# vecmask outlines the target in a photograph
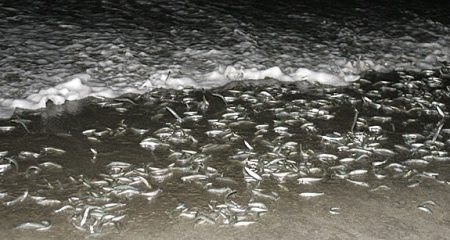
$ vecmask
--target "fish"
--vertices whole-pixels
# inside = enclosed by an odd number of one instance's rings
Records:
[[[299,184],[312,184],[323,180],[323,178],[306,177],[302,177],[297,179]]]
[[[255,221],[240,221],[235,223],[234,222],[233,227],[246,227],[252,225],[256,223]]]
[[[171,108],[167,106],[166,105],[166,110],[170,113],[171,113],[173,117],[175,117],[178,123],[182,123],[184,121],[183,118],[182,118]]]
[[[418,186],[422,183],[422,181],[419,181],[415,182],[411,184],[410,184],[406,187],[410,188],[414,188]]]
[[[252,177],[254,179],[258,181],[262,181],[262,177],[253,171],[249,168],[248,167],[244,167],[244,169],[245,173]]]
[[[446,114],[444,112],[437,104],[436,107],[438,113],[441,118],[446,118]]]
[[[111,219],[112,222],[118,222],[122,220],[127,216],[125,215],[119,215],[121,216],[116,216],[112,218]]]
[[[201,152],[207,154],[218,152],[226,151],[232,147],[230,144],[218,144],[210,143],[205,145],[201,147],[200,148]]]
[[[2,158],[8,155],[9,152],[7,151],[0,151],[0,158]]]
[[[167,144],[162,142],[158,139],[151,137],[149,137],[144,139],[140,142],[140,146],[145,149],[147,149],[151,151],[154,151],[158,149],[164,150],[169,149],[170,146]]]
[[[53,207],[61,204],[62,202],[60,200],[52,199],[43,199],[39,200],[36,200],[36,204],[43,206],[48,206]]]
[[[380,166],[388,162],[386,161],[388,160],[383,160],[385,161],[378,161],[372,162],[372,166],[375,167]]]
[[[334,161],[338,159],[339,158],[335,155],[331,154],[319,154],[316,156],[318,160],[323,162]]]
[[[9,133],[15,130],[17,128],[14,126],[0,126],[0,133]]]
[[[343,158],[339,160],[340,163],[345,164],[351,163],[355,161],[357,159],[350,157],[346,158]]]
[[[249,149],[247,150],[253,151],[254,149],[245,139],[244,142],[245,146]]]
[[[100,142],[102,141],[97,138],[92,136],[88,136],[90,137],[87,137],[87,140],[92,143],[102,143]]]
[[[348,179],[345,179],[346,181],[351,183],[357,186],[366,187],[370,187],[370,185],[369,184],[365,182],[352,180]]]
[[[378,126],[369,126],[368,128],[369,132],[375,133],[377,134],[381,134],[383,130],[382,127]]]
[[[390,191],[391,189],[391,188],[385,185],[381,185],[377,187],[370,190],[372,192],[386,191]]]
[[[387,157],[391,157],[397,154],[393,151],[389,149],[379,148],[377,148],[372,150],[373,152],[374,153],[381,156]]]
[[[262,190],[258,189],[254,189],[251,191],[254,196],[257,197],[274,201],[277,201],[279,198],[278,194],[274,192],[270,192],[264,193]]]
[[[429,164],[429,162],[421,159],[409,159],[403,162],[403,164],[410,166],[417,167],[421,167],[425,166]]]
[[[110,128],[106,128],[105,130],[101,131],[96,131],[92,134],[94,134],[94,136],[99,137],[103,137],[111,134],[112,133],[112,129]]]
[[[337,215],[340,214],[340,210],[342,210],[338,207],[332,207],[329,209],[329,213],[333,215]]]
[[[44,149],[43,147],[42,153],[46,155],[59,156],[65,154],[66,152],[65,150],[53,147],[45,147]]]
[[[268,211],[268,207],[262,202],[249,202],[248,204],[248,208],[249,207],[251,211],[263,212],[267,212]]]
[[[90,207],[88,207],[84,210],[82,218],[80,222],[80,226],[78,227],[82,227],[86,224],[88,216],[89,216],[89,212],[94,208],[92,207],[88,206]]]
[[[2,189],[0,189],[0,200],[1,200],[7,197],[8,195],[9,194]]]
[[[425,206],[419,206],[416,208],[428,214],[433,214],[433,212],[429,207]]]
[[[90,148],[90,150],[93,155],[91,159],[91,162],[95,163],[97,158],[98,153],[96,149],[92,148]]]
[[[37,165],[42,169],[48,170],[51,171],[59,170],[63,168],[62,165],[54,163],[55,162],[46,161],[48,162],[44,162]]]
[[[134,178],[138,180],[136,180],[130,184],[137,183],[143,183],[147,188],[152,189],[152,187],[147,180],[146,178],[145,180],[145,178],[141,176],[138,176]]]
[[[50,229],[52,225],[50,221],[49,221],[43,220],[45,221],[37,222],[29,222],[23,223],[15,227],[15,229],[20,230],[31,230],[42,231],[46,231]]]
[[[187,219],[191,219],[192,220],[196,218],[197,212],[198,211],[184,211],[182,212],[181,212],[179,216]]]
[[[310,198],[317,197],[325,195],[325,193],[321,192],[303,192],[298,195],[301,197],[306,198]]]
[[[129,128],[129,129],[132,133],[140,136],[145,134],[149,132],[151,130],[147,129],[144,129],[132,127]]]
[[[0,174],[6,173],[7,172],[12,169],[12,165],[9,163],[5,164],[0,164]]]
[[[146,197],[149,201],[154,199],[157,195],[158,195],[163,191],[160,189],[158,189],[153,191],[147,192],[141,192],[140,195]]]
[[[16,205],[18,203],[24,202],[27,198],[29,193],[28,190],[25,190],[24,193],[13,200],[12,200],[8,202],[5,202],[2,204],[9,207],[10,206]]]
[[[53,211],[55,213],[59,213],[64,212],[70,209],[70,210],[74,210],[75,208],[72,206],[70,205],[66,205],[58,209]]]
[[[93,136],[96,131],[96,129],[89,129],[82,131],[82,134],[88,137],[91,136]]]
[[[277,181],[282,182],[286,181],[285,180],[285,178],[292,177],[296,176],[295,173],[293,173],[289,171],[284,171],[286,172],[273,172],[269,174],[274,177]]]
[[[118,209],[122,208],[126,206],[126,204],[122,203],[107,203],[103,205],[102,208],[105,212],[114,211]]]
[[[358,170],[354,170],[348,173],[351,176],[358,176],[367,174],[368,170],[364,169],[356,169]]]
[[[205,112],[207,111],[210,105],[209,100],[208,102],[205,96],[206,95],[203,95],[202,98],[202,100],[198,105],[199,110],[204,113]]]
[[[220,188],[209,188],[206,190],[207,192],[215,195],[220,195],[218,196],[224,195],[232,191],[232,189],[228,187],[222,187]]]
[[[207,180],[208,178],[208,176],[201,174],[197,174],[193,175],[185,176],[181,177],[181,179],[183,182],[200,181]]]
[[[21,159],[36,159],[40,157],[41,155],[42,154],[28,151],[22,151],[18,154],[18,158]]]
[[[220,137],[226,134],[228,132],[221,130],[208,130],[210,131],[206,131],[205,134],[209,137],[213,138]]]

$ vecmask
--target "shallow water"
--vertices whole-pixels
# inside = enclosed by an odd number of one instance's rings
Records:
[[[0,150],[4,152],[1,163],[10,166],[0,175],[1,202],[2,228],[10,236],[26,238],[31,230],[14,229],[27,222],[50,221],[52,225],[41,236],[58,238],[63,234],[75,239],[81,236],[117,237],[132,232],[139,239],[143,224],[152,223],[148,231],[154,231],[165,236],[162,230],[177,226],[196,225],[240,226],[238,224],[271,225],[274,219],[285,218],[287,205],[298,211],[306,206],[322,206],[307,211],[326,211],[318,214],[344,214],[346,219],[356,211],[365,211],[377,205],[372,200],[356,208],[348,205],[348,201],[358,202],[378,196],[390,199],[394,193],[396,201],[405,201],[406,207],[397,217],[391,206],[377,206],[401,220],[391,226],[398,232],[406,214],[440,217],[435,208],[448,209],[442,188],[448,188],[450,173],[448,165],[449,135],[447,124],[449,100],[448,81],[440,70],[411,74],[404,72],[368,75],[357,83],[341,88],[307,84],[288,84],[272,81],[266,86],[249,82],[239,82],[225,87],[206,90],[189,89],[179,90],[156,89],[141,95],[130,94],[114,99],[89,98],[60,105],[49,104],[45,110],[21,112],[10,120],[3,120],[0,125],[16,127],[0,133]],[[435,222],[426,222],[425,227],[433,228]],[[411,236],[421,236],[422,232],[410,232]],[[45,147],[61,148],[64,152],[54,150]],[[303,197],[306,193],[320,196]],[[63,205],[68,209],[58,211]],[[355,109],[359,112],[355,121]],[[437,135],[440,124],[444,124]],[[51,203],[44,200],[58,200]],[[56,167],[48,162],[61,165]]]

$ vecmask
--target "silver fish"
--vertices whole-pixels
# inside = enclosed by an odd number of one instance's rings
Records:
[[[9,163],[5,164],[0,164],[0,174],[6,173],[8,171],[12,169],[12,165]]]
[[[421,167],[425,166],[429,164],[429,162],[421,159],[409,159],[403,162],[403,164],[410,166],[417,167]]]
[[[0,133],[6,133],[14,131],[16,128],[15,126],[0,126]]]
[[[277,201],[279,199],[279,195],[275,192],[263,192],[263,190],[259,189],[254,189],[253,191],[252,189],[252,193],[255,197],[259,197],[264,199],[268,199],[273,201]]]
[[[307,198],[311,198],[321,196],[322,196],[326,193],[320,192],[303,192],[299,194],[300,197]]]
[[[23,194],[19,196],[15,199],[8,202],[6,202],[2,203],[6,206],[12,206],[18,203],[20,203],[26,200],[28,196],[28,190],[26,190]]]
[[[312,184],[318,182],[322,180],[322,178],[306,177],[302,177],[298,179],[299,184]]]
[[[51,162],[47,161],[49,162],[44,162],[37,165],[43,169],[52,171],[59,170],[63,168],[61,165]]]
[[[52,225],[50,221],[43,221],[39,222],[27,222],[19,225],[15,227],[15,229],[22,230],[32,230],[41,231],[45,231],[50,229]]]
[[[422,211],[423,211],[428,214],[433,214],[433,212],[429,207],[425,206],[418,206],[417,208]]]
[[[202,181],[207,179],[209,178],[205,175],[201,174],[197,174],[193,175],[185,176],[181,177],[181,180],[184,182],[198,181]]]
[[[257,223],[254,221],[240,221],[235,223],[232,225],[235,227],[244,227]]]
[[[0,151],[0,158],[2,158],[8,155],[8,151]]]
[[[370,187],[370,186],[369,184],[365,182],[352,180],[348,179],[346,179],[346,181],[351,183],[357,186],[366,187]]]
[[[38,200],[35,202],[39,205],[44,206],[52,206],[50,207],[56,206],[61,204],[61,201],[54,199],[41,199],[43,200]]]
[[[183,122],[183,118],[182,118],[171,108],[167,106],[166,105],[166,110],[170,112],[172,115],[173,116],[175,117],[178,123],[182,123]]]
[[[315,157],[321,161],[325,162],[330,161],[334,161],[338,159],[339,158],[335,155],[331,154],[319,154]]]
[[[38,153],[27,151],[21,151],[18,155],[19,158],[22,159],[32,159],[30,158],[36,159],[40,157],[40,154]]]
[[[158,189],[153,191],[147,192],[141,192],[140,195],[146,197],[149,201],[154,199],[157,195],[158,195],[163,191],[160,189]]]
[[[209,188],[208,187],[207,192],[215,195],[220,195],[218,196],[224,195],[230,192],[232,192],[232,189],[228,187],[224,187],[220,188]]]
[[[340,208],[338,207],[332,207],[329,209],[329,213],[333,215],[337,215],[340,214]]]
[[[253,178],[258,181],[261,181],[262,179],[263,178],[249,168],[248,167],[244,167],[244,172]]]
[[[54,211],[54,213],[58,213],[66,211],[70,209],[70,210],[74,210],[74,207],[70,205],[66,205]]]
[[[367,174],[368,170],[364,169],[356,169],[358,170],[354,170],[348,173],[351,176],[358,176]]]
[[[43,148],[42,152],[47,155],[59,156],[65,153],[66,153],[66,151],[62,149],[51,147],[47,147]]]
[[[391,157],[395,155],[396,153],[393,151],[389,149],[379,148],[377,148],[372,150],[374,154],[380,155],[386,157]]]
[[[381,185],[377,187],[370,190],[372,192],[386,191],[390,191],[391,189],[391,188],[385,185]]]

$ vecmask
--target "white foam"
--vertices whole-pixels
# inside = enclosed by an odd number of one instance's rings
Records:
[[[1,106],[0,107],[0,118],[8,118],[12,116],[15,108],[28,109],[34,109],[45,108],[48,100],[50,100],[55,104],[59,105],[64,103],[67,101],[72,101],[81,99],[92,96],[112,98],[124,93],[131,92],[140,92],[139,90],[135,89],[124,88],[119,91],[111,89],[107,87],[95,87],[89,86],[88,81],[91,77],[87,74],[77,74],[72,76],[69,81],[59,84],[54,87],[40,90],[39,92],[30,95],[24,99],[0,99]]]
[[[127,26],[130,21],[115,15],[98,22],[94,28],[78,27],[76,23],[69,23],[51,18],[45,18],[18,9],[17,17],[11,18],[0,11],[2,22],[0,45],[8,47],[0,52],[0,83],[0,117],[9,118],[15,108],[36,109],[45,107],[48,100],[58,104],[91,96],[106,97],[115,97],[128,92],[142,93],[152,88],[171,88],[178,89],[186,87],[205,88],[218,87],[232,81],[274,79],[285,82],[308,81],[331,85],[345,85],[358,80],[361,74],[370,70],[385,72],[395,70],[416,71],[439,68],[442,61],[450,62],[450,29],[446,25],[405,12],[403,18],[410,19],[407,23],[400,18],[389,20],[381,30],[369,24],[378,25],[378,21],[387,21],[376,14],[366,19],[367,25],[361,24],[359,16],[346,15],[346,27],[335,28],[342,23],[340,15],[326,17],[309,12],[290,14],[283,16],[268,13],[267,18],[286,20],[287,28],[273,27],[269,24],[266,28],[256,27],[250,22],[246,22],[226,12],[210,10],[205,12],[201,6],[181,4],[181,0],[173,0],[165,5],[173,14],[169,18],[183,19],[160,32],[146,27],[125,29],[131,33],[125,38],[116,32],[116,25]],[[183,20],[196,22],[200,19],[216,19],[204,23],[197,30]],[[23,33],[28,34],[27,41],[23,41]]]

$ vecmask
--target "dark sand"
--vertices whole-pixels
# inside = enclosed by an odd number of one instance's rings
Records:
[[[309,199],[303,199],[292,193],[285,193],[270,211],[259,223],[246,227],[235,227],[212,225],[195,225],[189,220],[170,219],[168,214],[154,212],[154,206],[148,204],[147,209],[141,209],[141,213],[154,215],[151,219],[145,217],[129,216],[125,229],[119,233],[111,233],[95,236],[84,235],[63,221],[54,223],[52,229],[46,232],[8,230],[0,232],[0,239],[80,239],[84,238],[109,239],[262,239],[447,239],[450,234],[450,219],[449,214],[450,210],[448,186],[429,183],[415,188],[398,187],[386,192],[371,192],[364,188],[345,184],[344,186],[334,185],[325,190],[325,196]],[[435,201],[438,205],[430,207],[434,213],[429,214],[416,208],[421,203],[429,200]],[[340,213],[336,215],[329,213],[330,207],[340,207]]]

